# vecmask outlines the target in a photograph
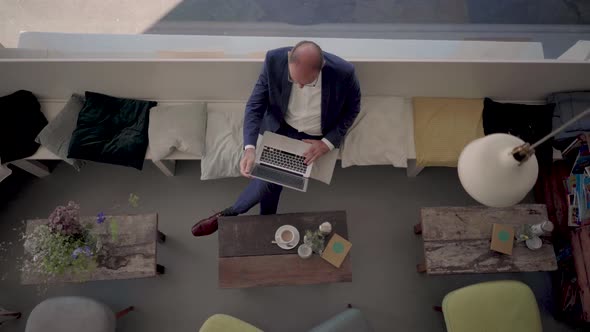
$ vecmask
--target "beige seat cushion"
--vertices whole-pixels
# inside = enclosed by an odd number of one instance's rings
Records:
[[[361,111],[345,137],[341,152],[342,168],[357,165],[392,165],[396,167],[407,167],[408,151],[408,125],[411,115],[411,110],[405,105],[403,97],[364,97],[361,101]]]
[[[441,166],[456,167],[459,155],[465,146],[472,141],[484,136],[482,116],[483,106],[483,99],[430,98],[418,97],[413,99],[414,127],[414,135],[417,165],[422,166]]]
[[[195,103],[191,104],[182,104],[160,105],[153,107],[150,111],[149,129],[148,132],[150,153],[153,160],[160,160],[165,158],[176,150],[182,152],[190,154],[197,158],[203,156],[205,148],[205,142],[207,115],[205,103]]]
[[[243,127],[245,103],[207,103],[207,120],[205,146],[205,154],[201,162],[201,180],[207,180],[240,176],[239,163],[243,153]]]

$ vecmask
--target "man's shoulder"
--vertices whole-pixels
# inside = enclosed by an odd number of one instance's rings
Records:
[[[351,75],[354,71],[354,65],[351,63],[333,54],[324,51],[324,56],[326,63],[326,65],[338,74],[342,76],[347,76]]]
[[[280,48],[274,49],[267,51],[266,56],[266,61],[274,61],[272,62],[280,61],[284,61],[287,59],[287,55],[288,53],[291,49],[291,47],[284,47]]]

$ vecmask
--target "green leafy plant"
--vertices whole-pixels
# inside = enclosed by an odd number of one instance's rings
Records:
[[[322,254],[323,251],[325,247],[325,239],[324,235],[319,232],[319,230],[314,231],[308,230],[305,231],[304,243],[310,245],[314,253],[321,254]]]
[[[38,225],[32,232],[23,234],[25,252],[30,258],[22,267],[23,272],[30,272],[42,274],[49,278],[69,273],[82,279],[96,269],[98,265],[98,257],[103,248],[102,243],[98,237],[91,232],[94,226],[103,224],[107,218],[102,211],[97,215],[96,223],[84,224],[80,223],[79,207],[75,202],[70,202],[65,206],[58,206],[51,214],[47,224]],[[107,227],[113,242],[117,240],[119,229],[119,224],[114,218],[110,217]]]
[[[31,257],[31,265],[24,267],[49,276],[59,275],[69,272],[75,274],[80,274],[90,272],[96,267],[96,253],[94,252],[95,242],[94,238],[89,234],[65,235],[58,232],[54,232],[48,225],[40,225],[30,234],[25,236],[24,246],[26,251]]]

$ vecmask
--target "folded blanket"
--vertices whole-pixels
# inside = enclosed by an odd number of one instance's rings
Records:
[[[38,134],[48,123],[44,115],[40,110],[40,105],[37,99],[30,91],[21,90],[12,94],[0,98],[0,157],[4,163],[25,158],[34,154],[40,146],[35,140]]]
[[[551,132],[554,104],[538,105],[531,105],[508,103],[502,103],[496,102],[489,98],[485,98],[484,102],[483,121],[484,131],[486,135],[497,133],[506,133],[520,138],[526,142],[532,144],[539,140]],[[551,142],[547,142],[536,149],[536,155],[539,163],[551,163],[552,159],[552,149]]]

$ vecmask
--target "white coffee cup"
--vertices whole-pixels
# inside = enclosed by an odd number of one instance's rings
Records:
[[[527,247],[532,250],[536,250],[541,248],[543,243],[541,239],[539,237],[535,236],[531,238],[526,240],[525,242]]]
[[[295,235],[292,230],[288,229],[284,229],[279,235],[276,241],[281,244],[291,244],[295,237]]]
[[[312,247],[306,244],[303,244],[299,246],[298,251],[298,255],[303,259],[307,259],[311,257],[313,253]]]

